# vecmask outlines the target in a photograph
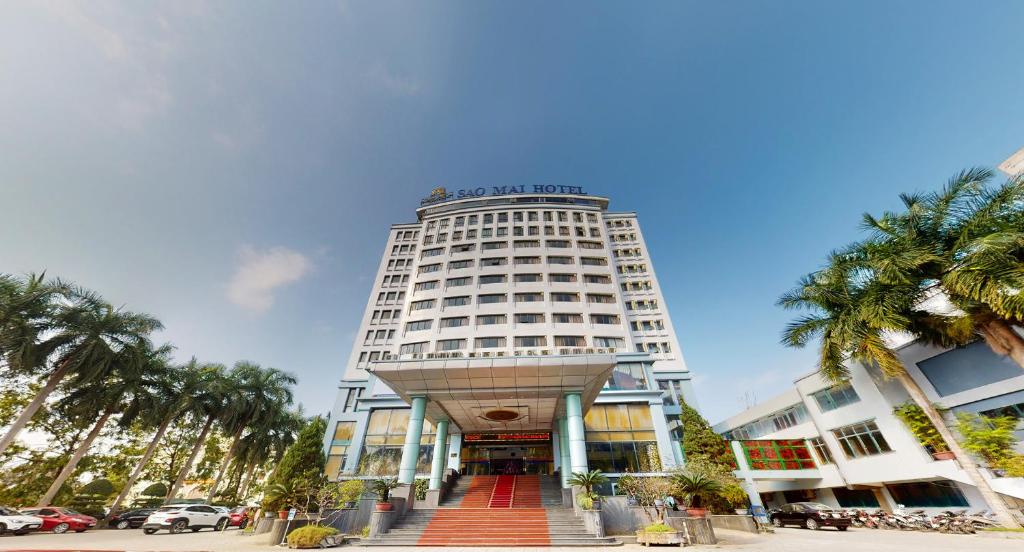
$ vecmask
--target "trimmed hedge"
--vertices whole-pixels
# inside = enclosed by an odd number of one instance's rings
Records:
[[[300,548],[317,548],[322,540],[326,537],[338,534],[338,530],[332,527],[324,526],[308,525],[299,528],[293,531],[288,535],[287,540],[289,546]]]

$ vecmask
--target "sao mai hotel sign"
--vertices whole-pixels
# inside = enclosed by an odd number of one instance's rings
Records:
[[[473,198],[478,197],[517,194],[567,194],[586,195],[581,186],[548,185],[536,185],[530,186],[520,185],[518,186],[506,186],[482,187],[467,189],[461,189],[449,192],[443,187],[435,188],[428,197],[421,200],[421,206],[452,200]]]

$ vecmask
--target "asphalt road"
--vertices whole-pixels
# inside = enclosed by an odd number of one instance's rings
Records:
[[[717,531],[721,543],[712,547],[694,547],[694,549],[711,548],[751,552],[1024,552],[1024,539],[974,535],[946,535],[935,533],[904,532],[883,530],[853,529],[842,533],[832,530],[811,531],[802,529],[784,528],[771,535],[755,535],[730,531]],[[219,533],[206,530],[196,533],[144,535],[140,530],[108,530],[104,529],[78,534],[59,535],[39,533],[22,536],[0,536],[0,551],[45,552],[267,552],[273,549],[263,536],[244,536],[237,529]],[[467,552],[496,552],[504,550],[519,552],[581,552],[581,548],[517,548],[513,549],[491,548],[471,548]],[[637,545],[628,545],[608,550],[628,551],[651,550]],[[366,548],[366,551],[385,552],[411,549],[398,547],[390,548]],[[442,551],[448,548],[415,548],[417,552]]]

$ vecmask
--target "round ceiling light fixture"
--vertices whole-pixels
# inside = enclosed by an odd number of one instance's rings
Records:
[[[502,409],[486,411],[483,416],[485,418],[492,421],[504,422],[511,421],[518,419],[521,417],[520,413],[512,410]]]

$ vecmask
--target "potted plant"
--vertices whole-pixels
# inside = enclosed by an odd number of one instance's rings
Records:
[[[684,545],[684,536],[681,532],[663,523],[654,523],[636,532],[636,543],[648,546],[651,544],[680,545]]]
[[[280,519],[287,519],[289,507],[293,502],[296,491],[294,482],[289,481],[282,483],[275,483],[267,487],[265,492],[264,507],[267,511],[277,510]]]
[[[391,511],[394,505],[389,502],[391,491],[400,486],[396,477],[383,477],[375,480],[371,483],[372,490],[378,497],[378,501],[375,505],[376,511]]]
[[[719,481],[702,473],[689,473],[684,471],[672,475],[673,490],[685,499],[687,514],[693,517],[705,517],[708,510],[704,507],[705,501],[723,492],[723,486]]]
[[[946,460],[955,459],[955,454],[949,448],[947,444],[921,407],[912,402],[907,402],[894,408],[894,413],[906,426],[917,439],[921,445],[927,449],[935,460]]]
[[[582,492],[577,498],[577,502],[583,510],[600,510],[600,496],[593,491],[594,487],[608,482],[608,478],[599,470],[593,470],[589,472],[576,472],[572,473],[568,481],[570,485],[582,488]]]

